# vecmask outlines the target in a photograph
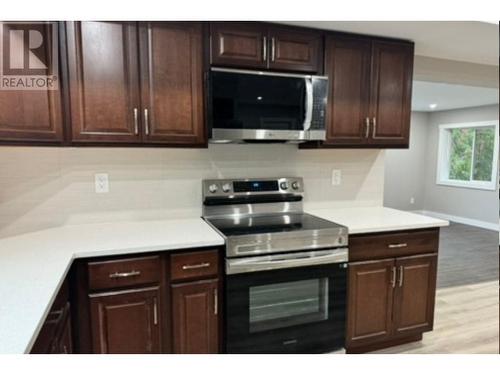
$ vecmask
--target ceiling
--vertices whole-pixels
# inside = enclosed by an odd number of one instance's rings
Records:
[[[472,107],[499,103],[499,92],[497,88],[491,88],[457,85],[431,82],[413,81],[412,108],[413,111],[437,111],[461,108]],[[431,104],[436,104],[435,108],[430,107]]]
[[[499,65],[499,40],[498,25],[488,22],[466,21],[289,21],[280,23],[301,26],[382,36],[408,39],[415,41],[415,54],[417,55],[489,65]]]

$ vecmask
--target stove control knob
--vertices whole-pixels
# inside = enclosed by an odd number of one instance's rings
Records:
[[[215,184],[211,184],[208,188],[209,192],[212,193],[216,193],[218,189],[218,186]]]
[[[295,190],[298,190],[300,187],[300,183],[298,181],[294,181],[292,184],[292,188]]]
[[[284,181],[280,183],[280,188],[283,190],[287,190],[288,188],[288,183],[285,181]]]
[[[223,192],[227,193],[228,192],[231,190],[231,185],[228,183],[226,183],[222,185],[222,188]]]

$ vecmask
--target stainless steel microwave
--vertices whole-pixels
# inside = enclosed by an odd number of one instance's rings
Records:
[[[274,142],[283,142],[298,143],[313,140],[324,140],[326,134],[325,125],[328,85],[328,78],[323,76],[305,75],[217,68],[212,68],[210,72],[209,85],[209,140],[213,143]]]

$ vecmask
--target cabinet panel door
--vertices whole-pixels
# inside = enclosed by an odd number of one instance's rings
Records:
[[[398,276],[394,300],[394,334],[414,334],[432,330],[433,326],[434,307],[436,286],[437,260],[437,254],[432,255],[418,256],[399,258],[395,261],[398,272]]]
[[[267,28],[257,23],[250,23],[216,22],[211,24],[210,28],[211,38],[211,64],[223,66],[244,67],[263,68],[267,68]]]
[[[93,353],[126,354],[137,354],[160,353],[160,345],[161,323],[158,309],[160,297],[159,286],[140,289],[112,292],[90,295],[91,326],[93,349]]]
[[[372,126],[370,143],[377,145],[387,145],[408,146],[409,138],[413,65],[413,45],[409,44],[382,42],[374,42],[373,47],[371,105]]]
[[[68,22],[66,25],[67,35],[68,63],[72,129],[72,140],[78,142],[90,141],[95,142],[137,142],[141,140],[138,117],[140,109],[140,101],[137,40],[138,29],[135,22]]]
[[[5,141],[17,141],[54,142],[61,141],[63,137],[63,126],[61,102],[61,87],[59,83],[59,88],[55,90],[0,90],[0,142]],[[44,45],[43,53],[50,57],[53,45],[49,39]],[[0,27],[8,27],[8,25],[0,22]],[[7,75],[2,78],[9,79]],[[41,53],[38,49],[36,53]]]
[[[393,295],[393,284],[395,279],[394,264],[394,259],[388,260],[374,261],[349,264],[348,307],[347,333],[346,346],[350,347],[367,344],[385,339],[391,335]]]
[[[218,286],[218,280],[206,280],[202,281],[175,285],[172,286],[172,298],[173,340],[175,353],[217,353],[219,346],[218,338],[219,336],[219,316],[218,314],[220,302]]]
[[[369,41],[349,39],[342,39],[334,37],[327,37],[326,44],[325,72],[329,77],[329,87],[327,121],[327,136],[325,144],[336,145],[357,145],[367,143],[368,127],[367,121],[369,108],[369,99],[370,85],[369,81],[370,71],[371,45]]]
[[[293,31],[276,28],[270,30],[270,43],[269,68],[277,70],[285,70],[300,71],[316,73],[321,71],[322,63],[322,38],[320,32],[306,31]]]
[[[140,43],[143,110],[141,115],[144,125],[144,139],[149,142],[176,144],[202,145],[206,143],[205,129],[204,125],[202,43],[202,24],[195,22],[146,22],[141,24],[141,34]]]

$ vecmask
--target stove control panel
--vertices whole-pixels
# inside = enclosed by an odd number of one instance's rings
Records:
[[[303,179],[299,177],[283,177],[281,178],[266,178],[244,179],[211,179],[202,181],[202,187],[203,197],[219,197],[238,196],[261,195],[288,194],[298,194],[303,193]]]

